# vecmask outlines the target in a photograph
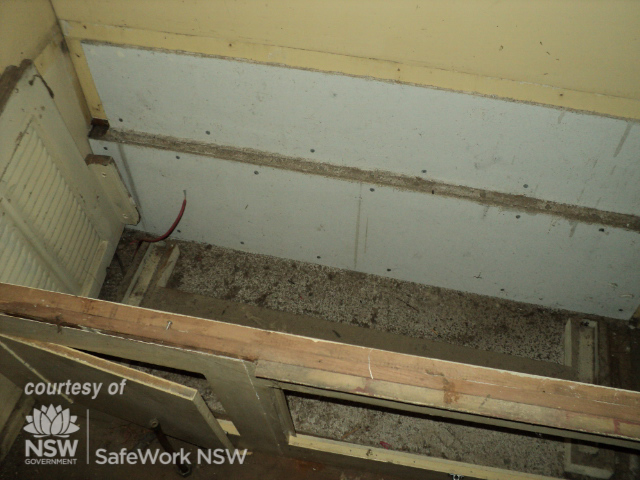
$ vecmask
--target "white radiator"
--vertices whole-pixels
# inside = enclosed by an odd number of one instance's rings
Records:
[[[85,163],[53,102],[50,92],[32,66],[25,66],[17,82],[4,77],[4,95],[0,89],[0,282],[16,284],[94,297],[99,291],[108,265],[123,229],[123,222],[107,195]],[[17,77],[20,71],[13,71],[13,76]]]

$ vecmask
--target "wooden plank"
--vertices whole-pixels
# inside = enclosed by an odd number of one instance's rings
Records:
[[[473,424],[488,425],[504,429],[518,430],[556,437],[586,441],[594,441],[594,436],[580,432],[565,430],[537,425],[529,424],[465,413],[399,402],[392,400],[342,392],[322,387],[315,387],[293,383],[277,382],[280,388],[286,391],[290,391],[313,395],[319,397],[349,401],[358,404],[369,405],[402,412],[409,412],[467,422]],[[640,449],[640,443],[611,437],[598,437],[599,443],[631,449]]]
[[[438,458],[360,445],[301,434],[289,437],[290,445],[323,452],[342,455],[402,466],[443,473],[450,475],[459,475],[465,478],[469,477],[486,480],[551,480],[557,477],[551,477],[495,468]]]
[[[227,435],[239,436],[240,435],[235,425],[232,421],[224,419],[219,419],[218,422],[223,430]]]
[[[66,42],[70,52],[71,60],[75,69],[78,80],[84,94],[91,117],[106,120],[107,118],[98,93],[94,83],[80,39],[67,37]]]
[[[147,257],[150,244],[145,242],[138,247],[131,263],[127,269],[123,279],[118,288],[117,298],[120,302],[124,303],[131,291],[140,273],[141,266]]]
[[[27,341],[0,335],[0,358],[5,374],[15,383],[24,389],[28,383],[63,384],[69,380],[73,383],[102,384],[101,389],[88,395],[81,392],[74,395],[68,391],[53,395],[34,395],[42,401],[61,401],[74,402],[148,428],[152,419],[158,419],[165,433],[197,445],[210,448],[232,448],[231,444],[201,397],[196,390],[111,362],[66,347],[34,341]],[[119,388],[114,395],[106,390],[114,383]]]
[[[116,336],[132,337],[154,343],[252,361],[259,361],[348,376],[357,379],[337,388],[372,396],[392,395],[399,401],[498,418],[633,440],[640,440],[640,393],[618,389],[468,365],[274,332],[84,298],[4,284],[0,286],[0,311],[4,312],[0,332],[4,330],[8,318],[21,317],[65,327],[90,329]],[[13,318],[13,331],[19,321]]]
[[[161,246],[155,243],[151,243],[146,251],[142,260],[138,266],[121,302],[129,305],[138,306],[142,303],[144,297],[151,284],[162,258],[164,252]]]
[[[176,265],[180,254],[180,251],[178,245],[170,241],[167,245],[165,252],[161,260],[157,271],[151,285],[154,292],[156,288],[161,288],[166,287]]]
[[[573,442],[567,441],[565,444],[565,449],[564,466],[565,472],[606,480],[613,476],[615,469],[615,451],[609,449],[605,450],[590,446],[593,452],[587,453],[581,451],[579,447],[588,447],[583,445],[577,445]]]
[[[640,449],[640,443],[615,437],[597,436],[577,431],[564,430],[556,428],[467,413],[463,411],[453,411],[425,406],[425,394],[424,389],[385,382],[376,382],[375,387],[367,387],[356,378],[351,376],[304,368],[259,361],[256,370],[256,375],[278,381],[279,386],[284,389],[320,396],[344,400],[392,409],[466,421],[467,422],[491,425],[502,428],[527,431],[555,436],[603,443],[631,449]],[[514,408],[519,408],[502,401],[489,398],[483,400],[483,407],[496,410]],[[553,409],[537,409],[540,415],[555,415]],[[468,399],[460,398],[462,404]]]
[[[73,347],[133,360],[196,372],[225,368],[219,356],[190,351],[165,345],[158,345],[96,332],[49,324],[45,324],[32,320],[16,319],[12,317],[5,317],[2,327],[11,334],[68,345]],[[445,410],[385,400],[377,398],[281,382],[281,388],[332,398],[344,399],[404,411],[414,412],[481,423],[516,430],[520,429],[581,440],[593,440],[593,435],[577,432],[521,423]],[[640,447],[637,442],[608,437],[600,437],[600,442],[632,449]],[[238,436],[239,432],[231,421],[219,422],[227,433]],[[245,415],[240,409],[237,413],[241,417]]]
[[[287,438],[291,435],[295,436],[296,432],[294,424],[284,391],[280,388],[273,388],[276,409],[281,423],[282,430]]]
[[[166,288],[157,288],[144,298],[141,307],[203,318],[216,319],[229,323],[332,341],[393,351],[407,354],[494,368],[506,368],[511,371],[564,379],[577,379],[573,369],[565,365],[528,359],[523,357],[481,350],[423,339],[413,338],[361,327],[324,320],[320,318],[294,314],[180,291]]]
[[[564,339],[565,343],[565,356],[564,361],[566,366],[571,366],[578,381],[586,383],[592,383],[596,382],[599,363],[597,357],[598,347],[597,322],[591,320],[571,319],[566,323]]]
[[[86,156],[85,162],[90,170],[109,197],[118,217],[124,224],[131,225],[136,225],[140,220],[140,216],[135,202],[126,187],[115,163],[112,157],[107,156],[90,154]]]
[[[164,345],[155,344],[134,339],[111,335],[88,329],[81,329],[44,323],[32,320],[5,316],[0,316],[0,325],[3,333],[12,336],[64,345],[73,348],[151,364],[194,372],[201,372],[205,370],[203,363],[214,364],[217,356]]]
[[[569,362],[574,365],[579,381],[589,383],[597,382],[599,369],[598,352],[599,337],[598,332],[598,323],[593,320],[586,320],[574,319],[567,322],[565,333],[565,362]],[[577,443],[567,439],[564,444],[564,471],[572,473],[602,479],[609,479],[615,471],[615,450],[598,448],[597,444]]]
[[[253,365],[241,360],[233,359],[226,359],[218,357],[215,364],[211,365],[203,372],[210,384],[212,389],[228,414],[246,446],[275,454],[283,453],[283,449],[287,443],[286,437],[281,427],[275,404],[273,391],[263,385],[256,383],[253,373]]]
[[[34,64],[40,74],[55,94],[54,101],[72,136],[81,153],[84,157],[92,152],[88,140],[87,135],[89,131],[90,117],[81,87],[77,78],[70,54],[67,50],[62,32],[55,28],[50,42],[34,60]],[[29,56],[25,58],[35,58]]]

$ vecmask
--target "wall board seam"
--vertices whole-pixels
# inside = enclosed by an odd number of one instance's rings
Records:
[[[231,147],[186,140],[173,137],[110,129],[106,135],[92,139],[150,148],[205,156],[218,159],[320,176],[345,181],[391,187],[395,189],[454,198],[473,202],[478,204],[534,214],[542,214],[581,223],[601,225],[640,233],[640,216],[603,211],[593,208],[567,204],[521,195],[511,194],[452,184],[380,170],[366,170],[356,167],[342,166],[245,148]]]

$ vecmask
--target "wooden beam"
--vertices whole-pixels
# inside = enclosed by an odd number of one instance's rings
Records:
[[[597,381],[599,374],[598,352],[599,348],[598,322],[592,320],[571,319],[567,322],[565,333],[565,363],[572,364],[577,371],[578,381],[592,383]],[[595,444],[577,443],[567,438],[564,445],[564,468],[566,472],[602,479],[609,479],[615,473],[615,451],[610,449],[601,449]]]
[[[327,372],[354,380],[335,387],[351,393],[385,398],[390,396],[403,402],[558,428],[640,441],[640,393],[618,389],[433,359],[281,333],[134,307],[0,283],[0,311],[4,320],[0,324],[0,332],[4,331],[6,322],[11,321],[14,332],[21,319],[33,319],[36,324],[52,324],[59,328],[66,327],[143,340],[150,343],[209,353],[255,362],[259,361],[314,372]]]
[[[78,80],[84,94],[91,117],[106,120],[107,117],[105,112],[90,71],[86,57],[80,39],[67,37],[66,42],[70,52],[71,60],[75,69]]]
[[[139,223],[140,217],[136,204],[129,192],[112,157],[108,156],[88,154],[85,159],[87,166],[110,199],[118,217],[122,223],[129,225],[135,225]]]
[[[142,260],[136,269],[132,279],[121,301],[128,305],[137,306],[141,305],[144,297],[150,287],[164,255],[165,251],[162,246],[152,242],[148,247]]]
[[[472,424],[488,425],[494,427],[515,431],[519,430],[544,435],[590,442],[599,441],[598,443],[630,449],[640,449],[640,443],[613,437],[596,436],[580,432],[560,429],[532,424],[522,423],[485,416],[470,414],[458,411],[453,411],[400,402],[392,400],[334,390],[340,382],[332,382],[331,388],[324,386],[312,386],[293,383],[291,379],[287,382],[275,382],[282,390],[301,393],[329,399],[334,399],[351,402],[357,404],[368,405],[403,412],[408,412],[440,418],[466,422]],[[256,373],[261,374],[261,369],[259,365]]]
[[[216,357],[215,363],[210,364],[203,373],[209,382],[214,393],[223,406],[226,412],[233,420],[233,424],[239,433],[244,446],[276,454],[281,454],[286,446],[287,441],[278,416],[273,389],[268,388],[256,381],[253,371],[253,364],[237,359]]]
[[[155,288],[150,288],[140,306],[157,310],[211,319],[217,319],[231,324],[241,325],[348,344],[381,349],[412,355],[423,356],[427,355],[432,358],[494,368],[502,368],[506,365],[512,371],[550,377],[577,380],[575,370],[568,366],[555,363],[534,360],[522,357],[461,346],[453,346],[447,343],[409,337],[347,324],[328,321],[321,318],[295,314],[206,296],[188,293],[159,286]]]

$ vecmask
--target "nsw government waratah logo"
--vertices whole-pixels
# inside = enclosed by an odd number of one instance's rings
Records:
[[[43,405],[40,409],[34,408],[32,415],[26,416],[27,424],[24,428],[24,430],[34,435],[35,438],[41,438],[51,436],[63,438],[68,438],[70,434],[74,433],[80,429],[75,423],[77,420],[77,416],[71,415],[68,408],[63,410],[61,406],[54,407],[52,404],[48,407]]]
[[[64,409],[60,406],[55,407],[52,405],[33,408],[33,414],[26,416],[27,425],[23,429],[38,440],[25,439],[25,464],[76,464],[75,456],[78,445],[78,440],[69,440],[68,437],[80,429],[76,424],[77,416],[71,415],[69,409]]]

